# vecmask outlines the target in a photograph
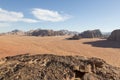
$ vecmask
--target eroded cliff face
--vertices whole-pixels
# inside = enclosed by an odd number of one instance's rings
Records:
[[[115,41],[119,41],[120,43],[120,29],[116,30],[114,30],[108,38],[108,40]]]
[[[77,34],[69,38],[66,39],[70,40],[78,40],[84,38],[102,38],[103,36],[100,30],[98,29],[94,30],[88,30],[83,32],[79,34]]]
[[[34,55],[24,54],[25,55],[20,55],[9,57],[2,58],[0,61],[0,80],[120,80],[120,68],[114,67],[108,64],[104,61],[102,59],[94,58],[89,58],[78,56],[59,56],[47,54],[38,55]]]
[[[100,30],[98,29],[94,30],[88,30],[81,33],[80,36],[83,38],[98,38],[102,37],[102,34]]]
[[[25,36],[60,36],[71,35],[80,34],[78,32],[65,30],[58,30],[58,31],[46,29],[39,29],[26,31],[17,30],[18,29],[8,32],[4,33],[0,33],[0,36],[7,35],[12,35]]]

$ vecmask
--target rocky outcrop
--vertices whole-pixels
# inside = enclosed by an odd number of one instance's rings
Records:
[[[27,35],[34,36],[56,36],[69,35],[73,35],[77,33],[78,32],[74,32],[65,30],[53,31],[55,30],[49,30],[37,29],[38,30],[29,31],[28,30]]]
[[[69,38],[66,39],[68,40],[77,40],[81,39],[81,36],[77,35],[75,35]]]
[[[44,54],[42,55],[32,55],[26,54],[24,55],[20,55],[9,57],[4,58],[0,60],[0,80],[35,80],[120,80],[120,68],[117,68],[112,66],[108,64],[104,61],[100,59],[96,58],[89,58],[77,56],[60,56]]]
[[[78,35],[79,33],[75,31],[71,31],[65,30],[58,30],[67,35]]]
[[[88,30],[81,33],[77,35],[76,34],[73,36],[69,38],[66,39],[70,40],[78,40],[82,38],[103,38],[103,36],[100,30],[98,29],[94,30]]]
[[[97,38],[102,37],[102,34],[100,30],[98,29],[94,30],[88,30],[81,33],[80,36],[83,38]]]
[[[35,30],[31,30],[26,32],[19,30],[15,30],[5,33],[0,33],[0,36],[5,35],[18,35],[31,36],[57,36],[70,35],[74,35],[79,33],[77,32],[65,30],[61,30],[57,31],[44,29],[37,29]]]
[[[119,41],[120,43],[120,29],[116,30],[114,30],[108,38],[108,40],[115,41]]]
[[[31,32],[29,32],[27,33],[31,36],[54,36],[55,32],[52,30],[44,30],[38,29]],[[56,32],[56,34],[57,34],[57,33]]]

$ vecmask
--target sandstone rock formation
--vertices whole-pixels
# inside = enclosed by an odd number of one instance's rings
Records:
[[[77,35],[75,35],[69,38],[66,39],[68,40],[77,40],[81,39],[81,36]]]
[[[97,30],[88,30],[81,33],[77,35],[76,34],[73,36],[67,39],[70,40],[78,40],[82,38],[103,38],[104,37],[99,29],[95,29]]]
[[[28,30],[27,35],[32,36],[56,36],[69,35],[73,35],[77,33],[78,32],[74,32],[66,30],[62,30],[56,31],[52,30],[48,30],[44,29],[46,30],[40,29],[36,29],[38,30],[29,31]]]
[[[108,38],[108,40],[115,41],[119,41],[120,43],[120,29],[116,30],[114,30]]]
[[[58,30],[67,35],[78,35],[80,33],[75,31],[74,31],[62,30]]]
[[[27,32],[19,30],[18,31],[17,29],[6,33],[0,33],[0,36],[5,35],[20,35],[24,36],[22,35],[27,36],[57,36],[70,35],[74,35],[79,33],[77,32],[65,30],[61,30],[57,31],[44,29],[39,29],[27,31]]]
[[[35,30],[29,33],[31,37],[32,36],[53,36],[54,35],[54,31],[52,30],[44,30],[39,29]]]
[[[104,61],[100,59],[96,58],[89,58],[77,56],[59,56],[47,54],[37,55],[32,55],[26,54],[24,55],[20,55],[9,57],[4,58],[0,60],[0,80],[120,80],[120,68],[114,67],[108,64]]]
[[[98,29],[94,30],[88,30],[81,33],[80,36],[83,38],[97,38],[102,37],[102,34],[100,30]]]

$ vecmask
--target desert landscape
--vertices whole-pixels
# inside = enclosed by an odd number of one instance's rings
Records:
[[[64,36],[35,36],[31,36],[11,35],[4,35],[0,36],[0,45],[1,43],[0,50],[0,76],[0,80],[9,80],[7,79],[14,80],[12,79],[19,80],[50,80],[100,80],[109,80],[107,79],[115,80],[119,80],[120,78],[120,57],[119,59],[120,53],[120,43],[118,42],[105,39],[97,38],[81,38],[78,36],[68,36],[70,35]],[[109,38],[112,39],[113,32]],[[80,38],[75,38],[78,37]]]
[[[0,36],[0,55],[1,53],[0,58],[8,56],[13,56],[15,55],[28,53],[33,54],[47,54],[64,55],[76,55],[90,57],[95,57],[100,58],[104,60],[108,63],[114,66],[116,66],[120,67],[120,57],[119,59],[120,53],[120,44],[118,42],[110,41],[106,41],[105,39],[93,38],[88,38],[77,40],[67,40],[65,39],[71,36],[48,36],[44,37],[26,36],[20,36],[10,35],[8,36]]]
[[[0,80],[120,80],[120,1],[118,0],[60,0],[21,0],[0,0]]]
[[[0,50],[0,80],[9,80],[7,79],[14,80],[12,79],[19,80],[70,80],[109,80],[107,79],[115,80],[119,80],[120,78],[120,57],[119,59],[120,53],[120,42],[119,44],[120,38],[120,31],[119,29],[115,30],[109,35],[103,34],[99,29],[91,30],[87,30],[80,33],[66,30],[58,30],[60,31],[48,30],[47,30],[38,29],[30,31],[32,30],[26,32],[18,30],[14,30],[6,33],[1,33],[0,40],[0,45],[1,43]]]

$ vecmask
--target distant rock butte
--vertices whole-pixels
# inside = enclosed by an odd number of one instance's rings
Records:
[[[94,30],[89,30],[85,31],[78,35],[81,36],[83,38],[97,38],[102,37],[102,34],[100,30],[98,29]]]
[[[71,36],[73,37],[67,38],[67,40],[77,40],[81,39],[81,36],[80,36],[76,34],[76,35]]]
[[[66,39],[70,40],[78,40],[82,38],[102,38],[103,36],[100,30],[98,29],[94,29],[96,30],[88,30],[83,32],[79,34],[75,34],[75,35],[69,38]]]
[[[108,38],[108,40],[115,41],[116,41],[120,42],[120,29],[116,29],[118,30],[114,30]]]
[[[0,80],[36,80],[120,80],[120,68],[114,67],[108,64],[104,61],[102,59],[94,58],[89,58],[78,56],[58,56],[49,54],[35,55],[23,54],[25,55],[20,55],[8,57],[2,58],[0,61]]]

